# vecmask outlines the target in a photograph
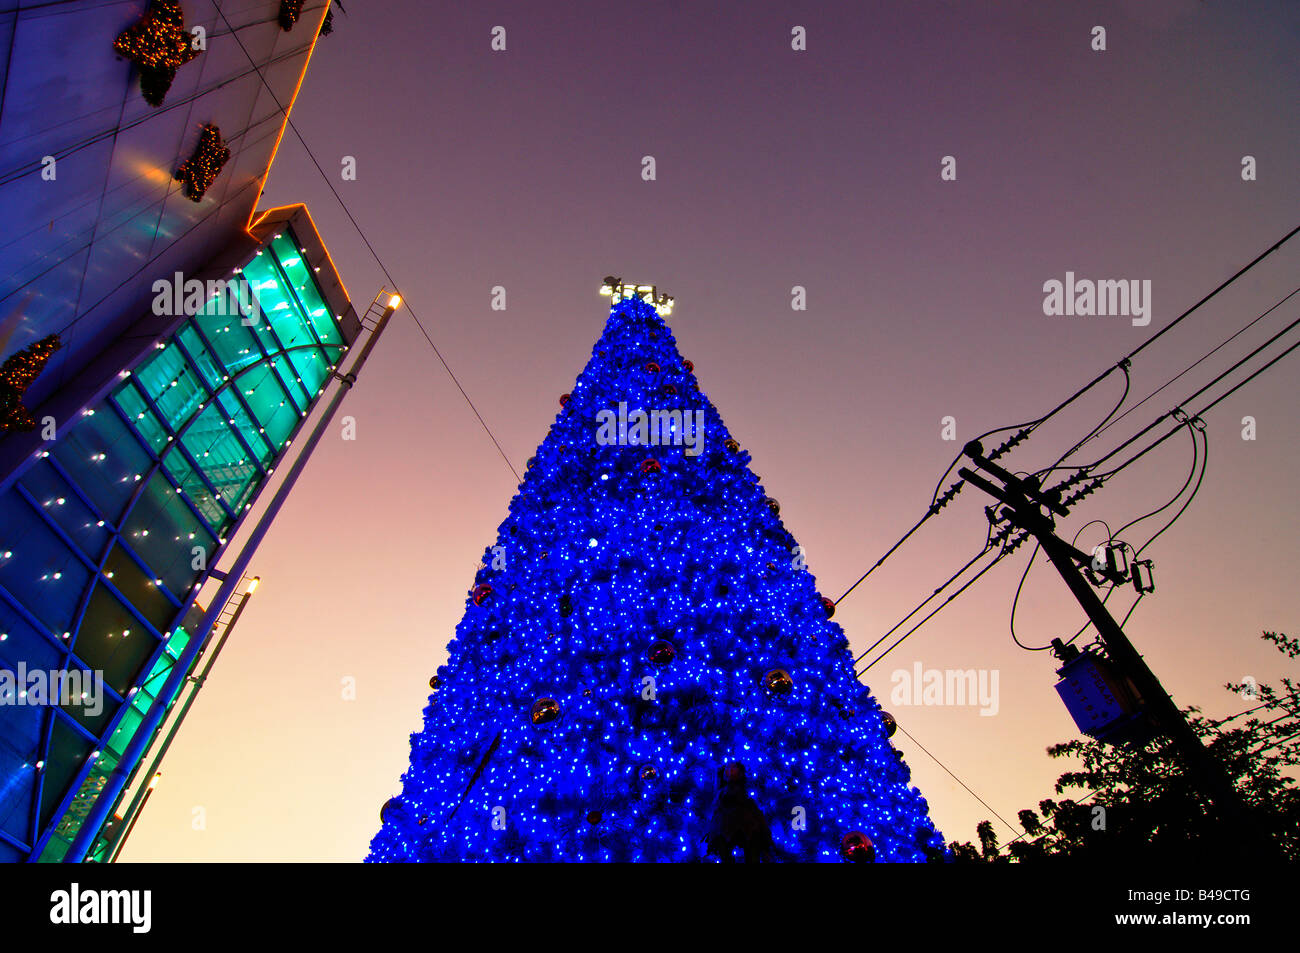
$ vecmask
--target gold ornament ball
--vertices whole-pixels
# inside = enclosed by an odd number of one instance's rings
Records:
[[[793,691],[794,683],[790,674],[785,669],[772,669],[765,674],[763,680],[764,687],[771,693],[775,695],[787,695]]]

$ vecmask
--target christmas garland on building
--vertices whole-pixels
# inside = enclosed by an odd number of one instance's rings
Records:
[[[162,104],[179,68],[199,55],[200,50],[193,47],[190,33],[185,29],[183,12],[177,0],[151,0],[143,18],[121,33],[114,41],[114,51],[120,56],[134,63],[139,70],[141,93],[146,102],[155,107]]]
[[[290,31],[300,17],[303,5],[303,0],[281,0],[278,17],[278,21],[282,31]]]
[[[52,334],[9,356],[0,367],[0,433],[15,431],[29,432],[35,429],[35,421],[22,401],[25,391],[43,370],[51,355],[62,346],[58,334]]]
[[[219,127],[213,124],[204,124],[197,144],[190,158],[183,162],[174,174],[174,178],[182,184],[182,193],[193,202],[201,201],[206,192],[231,156],[231,152],[222,140]]]

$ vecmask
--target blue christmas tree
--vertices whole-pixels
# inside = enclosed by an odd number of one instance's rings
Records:
[[[630,290],[616,295],[603,333],[526,474],[496,541],[486,550],[445,664],[433,679],[422,732],[414,733],[402,793],[385,804],[368,861],[794,861],[916,861],[943,857],[943,845],[899,752],[892,747],[893,722],[856,678],[848,642],[779,514],[677,348],[656,307]]]

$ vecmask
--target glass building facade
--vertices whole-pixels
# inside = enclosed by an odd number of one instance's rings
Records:
[[[171,334],[145,344],[148,349],[102,399],[39,451],[0,498],[0,670],[102,674],[102,709],[92,716],[84,704],[27,704],[21,684],[0,698],[0,861],[60,861],[190,639],[208,634],[189,631],[200,616],[194,600],[242,519],[331,378],[354,333],[326,302],[304,246],[285,223],[228,280],[247,281],[258,307],[242,315],[222,289],[200,298],[202,306],[180,316]]]

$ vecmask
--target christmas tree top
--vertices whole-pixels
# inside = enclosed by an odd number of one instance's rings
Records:
[[[943,842],[889,737],[894,725],[855,676],[849,645],[790,533],[694,375],[662,317],[673,301],[656,289],[607,278],[604,290],[614,301],[603,333],[533,460],[476,578],[417,733],[401,793],[385,805],[369,861],[527,860],[531,861],[864,860],[910,861],[939,858]]]

